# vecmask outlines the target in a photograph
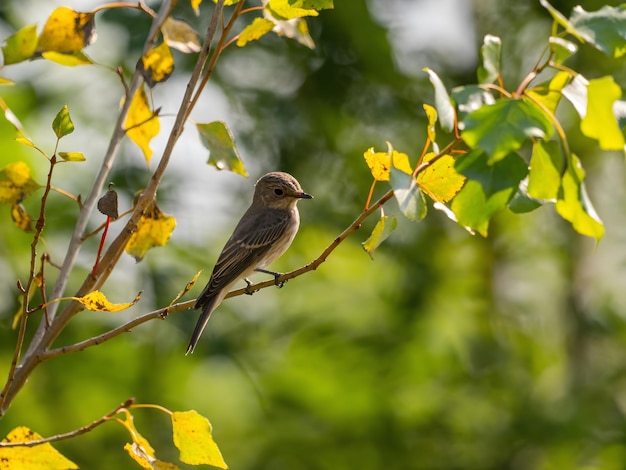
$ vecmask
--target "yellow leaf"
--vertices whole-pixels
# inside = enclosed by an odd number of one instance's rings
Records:
[[[94,28],[95,24],[93,12],[85,13],[78,12],[66,7],[60,7],[55,9],[47,20],[42,32],[38,39],[37,52],[53,51],[64,53],[71,53],[79,51],[94,41],[96,36]]]
[[[81,51],[77,51],[72,53],[62,53],[54,51],[47,51],[42,53],[43,58],[50,61],[66,66],[88,65],[93,64],[93,61],[85,54]]]
[[[13,221],[17,226],[19,228],[25,232],[32,232],[32,221],[22,204],[13,204],[11,211],[11,214]]]
[[[269,32],[274,28],[274,22],[268,19],[264,18],[255,18],[253,22],[242,30],[237,41],[237,46],[241,47],[245,46],[248,42],[252,41],[257,40]]]
[[[193,465],[199,465],[204,464],[226,469],[228,468],[211,434],[211,426],[209,421],[203,416],[192,410],[184,412],[176,412],[172,413],[173,436],[174,443],[180,452],[180,460],[185,463]]]
[[[142,151],[147,162],[149,163],[153,152],[149,145],[152,138],[154,138],[160,132],[160,123],[157,115],[150,108],[146,94],[143,87],[138,89],[132,100],[125,124],[128,136]]]
[[[289,20],[306,16],[318,16],[319,13],[315,10],[292,7],[289,0],[269,0],[265,8],[268,10],[273,17],[279,20]]]
[[[29,167],[23,162],[13,162],[0,170],[0,203],[4,203],[12,205],[18,204],[25,198],[31,194],[41,186],[32,179]]]
[[[84,296],[74,299],[81,303],[86,308],[91,311],[108,312],[118,312],[129,308],[140,300],[140,295],[139,293],[132,302],[128,303],[114,304],[108,301],[108,300],[102,292],[98,291],[94,291]]]
[[[406,154],[393,150],[390,144],[388,142],[389,150],[386,152],[374,152],[373,148],[368,149],[364,154],[366,162],[371,171],[373,176],[376,181],[389,181],[390,175],[391,162],[393,161],[393,166],[399,170],[407,174],[411,174],[412,172],[408,156]]]
[[[192,289],[196,282],[202,272],[202,270],[200,270],[192,279],[192,280],[187,283],[183,290],[180,291],[174,298],[170,303],[169,306],[171,306],[176,302],[184,295]]]
[[[47,443],[28,448],[24,446],[0,448],[0,470],[45,470],[78,469],[78,466],[58,452],[51,444]],[[21,426],[12,430],[2,442],[28,442],[43,439],[40,435],[26,427]]]
[[[432,106],[424,103],[423,107],[425,111],[428,121],[427,133],[428,137],[431,142],[435,142],[436,137],[435,124],[437,120],[437,113],[436,109]]]
[[[174,60],[170,48],[166,42],[162,42],[161,44],[148,51],[140,60],[138,66],[148,86],[152,88],[158,83],[167,80],[174,70]]]
[[[13,85],[15,82],[12,80],[2,77],[0,77],[0,85]]]
[[[445,155],[417,175],[417,180],[420,188],[430,196],[434,201],[444,203],[452,199],[462,188],[466,178],[455,170],[454,165],[454,158],[449,155]],[[429,153],[424,156],[423,162],[427,162],[437,155],[433,153]]]
[[[161,28],[167,45],[184,53],[200,52],[201,48],[200,40],[197,33],[190,25],[183,21],[173,19],[168,17]]]
[[[202,2],[202,0],[190,0],[190,3],[193,10],[197,17],[198,15],[199,17],[199,7]]]
[[[162,213],[157,206],[154,204],[146,210],[146,211],[139,221],[137,228],[130,238],[125,249],[127,253],[134,257],[136,261],[141,261],[149,249],[165,245],[169,239],[176,225],[175,217]]]

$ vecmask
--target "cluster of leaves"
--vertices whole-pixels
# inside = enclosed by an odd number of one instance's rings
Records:
[[[575,40],[588,44],[615,59],[626,53],[626,40],[621,32],[626,28],[626,8],[606,6],[593,13],[576,6],[569,18],[565,18],[546,1],[542,0],[541,4],[555,17],[548,48],[535,67],[513,91],[506,90],[501,77],[502,49],[501,38],[486,35],[481,51],[481,61],[477,73],[478,83],[455,88],[450,93],[434,71],[426,69],[435,91],[435,107],[424,105],[428,120],[428,140],[415,168],[411,168],[407,156],[391,149],[376,153],[371,149],[364,155],[376,181],[389,181],[404,215],[414,221],[426,216],[425,193],[434,201],[434,207],[443,211],[453,220],[471,232],[487,236],[490,219],[500,210],[507,208],[516,213],[529,212],[547,203],[554,203],[558,214],[571,223],[576,232],[599,240],[603,236],[604,227],[587,195],[584,182],[585,172],[578,157],[571,149],[566,135],[556,115],[558,106],[566,99],[579,115],[582,134],[597,141],[602,150],[625,151],[623,128],[626,124],[626,101],[619,101],[621,90],[611,76],[589,80],[566,65],[567,59],[578,51]],[[370,253],[395,229],[396,221],[384,214],[363,247]],[[441,151],[436,139],[435,122],[445,136],[454,135]],[[541,83],[530,86],[541,72],[549,79]]]

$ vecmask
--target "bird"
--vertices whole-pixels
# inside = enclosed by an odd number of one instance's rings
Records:
[[[298,181],[290,174],[283,172],[270,172],[261,177],[256,183],[251,205],[242,216],[220,254],[208,282],[196,300],[194,308],[202,310],[191,337],[186,353],[187,355],[193,352],[212,312],[217,308],[234,285],[242,279],[250,286],[247,277],[255,271],[274,275],[276,281],[281,274],[263,269],[282,255],[291,244],[299,228],[300,220],[297,203],[300,199],[313,199],[311,195],[303,191]]]

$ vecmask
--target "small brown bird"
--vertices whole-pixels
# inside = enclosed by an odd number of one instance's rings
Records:
[[[247,277],[255,271],[272,274],[277,278],[279,274],[263,269],[282,255],[291,244],[299,228],[299,214],[297,206],[298,199],[312,199],[312,196],[304,192],[296,179],[288,173],[280,172],[271,172],[260,178],[256,184],[252,203],[240,220],[219,256],[209,281],[197,299],[194,308],[202,308],[202,312],[193,332],[186,354],[192,353],[212,313],[219,305],[236,282]]]

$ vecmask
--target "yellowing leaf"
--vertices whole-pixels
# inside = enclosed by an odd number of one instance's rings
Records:
[[[590,80],[587,88],[588,94],[586,113],[580,124],[581,130],[586,136],[597,139],[601,149],[608,150],[623,150],[625,142],[617,121],[613,112],[613,103],[622,96],[620,87],[616,84],[611,76],[607,76],[599,79]]]
[[[370,236],[366,241],[361,244],[363,248],[373,260],[373,253],[378,246],[386,239],[390,236],[397,226],[397,219],[392,216],[382,216],[375,226]]]
[[[22,204],[18,204],[13,205],[11,209],[11,215],[12,219],[16,226],[25,232],[32,232],[32,220],[26,211]]]
[[[52,128],[56,135],[58,139],[73,132],[75,128],[71,119],[67,105],[64,105],[62,109],[58,112],[52,124]]]
[[[437,113],[436,109],[432,106],[424,103],[423,107],[427,117],[428,121],[427,133],[428,137],[431,142],[435,142],[436,137],[435,124],[437,120]]]
[[[197,33],[190,25],[183,21],[173,19],[168,16],[161,29],[166,42],[169,47],[173,48],[185,53],[199,52],[201,49],[200,39]]]
[[[390,175],[391,162],[393,161],[393,166],[406,174],[411,174],[412,172],[408,156],[406,154],[393,150],[390,144],[388,142],[389,150],[386,152],[374,152],[373,146],[364,153],[364,157],[367,164],[371,171],[373,176],[376,181],[389,181]]]
[[[198,15],[199,17],[199,7],[202,2],[202,0],[190,0],[190,3],[193,10],[197,17]]]
[[[84,296],[74,299],[81,303],[86,308],[91,311],[108,312],[118,312],[129,308],[140,300],[140,293],[132,302],[128,303],[114,304],[108,301],[108,300],[102,292],[98,291],[94,291]]]
[[[148,51],[140,60],[138,66],[148,86],[152,88],[158,83],[167,80],[174,70],[174,60],[170,49],[167,43],[164,42]]]
[[[78,469],[78,466],[58,452],[50,443],[43,444],[31,447],[21,446],[0,448],[0,470],[37,470]],[[43,439],[40,435],[26,427],[20,426],[12,430],[2,442],[28,442]]]
[[[211,426],[209,421],[203,416],[192,410],[184,412],[176,412],[172,413],[173,436],[174,443],[180,452],[180,460],[185,463],[193,465],[199,465],[204,464],[226,469],[228,468],[211,434]]]
[[[53,51],[64,53],[71,53],[79,51],[94,41],[96,36],[94,28],[95,24],[93,12],[85,13],[78,12],[66,7],[60,7],[55,9],[47,20],[42,32],[38,39],[37,52]]]
[[[150,108],[146,94],[143,87],[138,89],[132,100],[128,114],[125,123],[128,137],[141,149],[147,162],[149,163],[153,152],[149,145],[151,140],[160,132],[160,123],[158,117]]]
[[[59,152],[58,154],[60,158],[61,158],[65,161],[70,162],[78,162],[85,161],[86,159],[83,153],[79,152]]]
[[[268,10],[273,17],[279,20],[289,20],[306,16],[318,16],[318,11],[311,9],[306,9],[294,7],[291,5],[289,0],[269,0],[265,8]]]
[[[210,123],[201,123],[196,125],[201,137],[202,142],[210,153],[208,163],[214,166],[219,170],[226,169],[243,176],[247,178],[248,175],[234,141],[232,133],[226,123],[222,121],[215,121]]]
[[[129,254],[134,257],[137,262],[141,261],[149,249],[165,245],[169,239],[176,225],[175,217],[167,215],[160,211],[156,204],[153,204],[140,219],[136,230],[130,238],[126,246],[125,251]]]
[[[36,25],[29,25],[22,28],[14,34],[5,40],[6,45],[2,47],[4,65],[8,65],[21,62],[32,57],[35,52],[37,44],[37,38]]]
[[[183,290],[180,291],[169,304],[168,306],[171,306],[176,302],[184,295],[192,289],[196,282],[202,272],[202,270],[200,270],[192,279],[192,280],[187,283]]]
[[[454,158],[449,155],[444,155],[432,164],[418,174],[417,181],[422,190],[432,198],[436,202],[445,203],[452,199],[461,189],[466,179],[466,177],[458,173],[454,167]],[[423,162],[427,162],[437,155],[433,153],[429,153],[423,157]]]
[[[12,80],[2,77],[0,77],[0,85],[13,85],[15,82]]]
[[[0,170],[0,203],[4,203],[12,205],[18,204],[25,198],[31,194],[41,186],[32,179],[29,167],[23,162],[16,162],[8,165]]]
[[[88,65],[93,64],[93,61],[85,54],[81,51],[77,51],[72,53],[62,53],[54,51],[47,51],[42,53],[42,57],[47,60],[57,63],[64,66],[69,66]]]
[[[255,18],[253,22],[242,30],[240,34],[236,43],[238,47],[242,47],[251,41],[257,40],[269,32],[274,28],[274,22],[268,19],[264,18]]]

